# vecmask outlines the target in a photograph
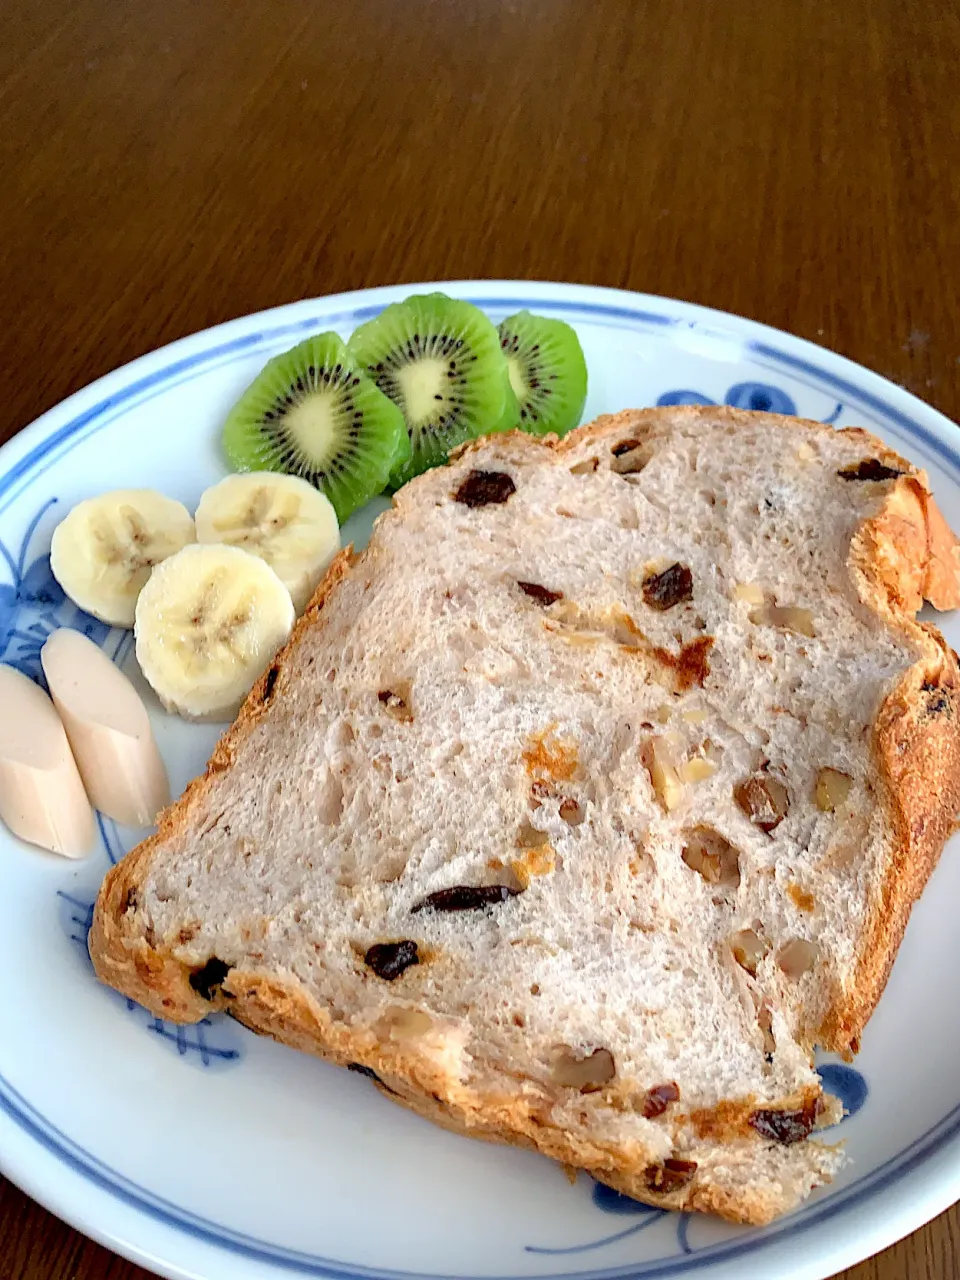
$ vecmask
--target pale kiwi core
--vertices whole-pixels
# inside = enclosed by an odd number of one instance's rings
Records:
[[[286,412],[283,422],[283,430],[294,442],[303,455],[315,467],[322,470],[326,464],[339,451],[337,422],[339,415],[336,392],[329,390],[316,390],[294,405]]]
[[[420,358],[398,369],[396,376],[402,396],[408,420],[415,425],[428,421],[435,415],[438,401],[445,399],[443,392],[445,384],[446,362],[440,358]]]
[[[518,400],[519,400],[522,404],[528,392],[528,387],[524,378],[520,364],[516,359],[508,357],[507,361],[509,380],[512,388]]]

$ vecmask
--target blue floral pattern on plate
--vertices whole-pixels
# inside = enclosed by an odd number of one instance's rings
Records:
[[[798,410],[795,401],[786,391],[773,385],[759,382],[741,382],[729,387],[722,403],[738,409],[796,415]],[[696,390],[680,389],[665,392],[657,400],[656,406],[714,405],[719,402]],[[839,401],[832,412],[820,421],[835,426],[843,410],[843,404]]]
[[[673,1218],[675,1222],[677,1247],[681,1255],[695,1252],[688,1240],[690,1214],[677,1213],[642,1203],[621,1194],[602,1183],[594,1182],[591,1194],[593,1204],[604,1213],[633,1217],[639,1220],[634,1225],[582,1244],[563,1247],[553,1247],[527,1246],[527,1252],[539,1255],[560,1256],[579,1254],[608,1246],[645,1231],[666,1218]]]

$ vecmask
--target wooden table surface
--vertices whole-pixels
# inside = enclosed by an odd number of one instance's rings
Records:
[[[960,419],[960,98],[956,86],[960,23],[958,6],[910,0],[357,0],[3,0],[0,27],[0,440],[90,380],[164,342],[226,319],[300,297],[390,282],[466,277],[526,277],[592,282],[685,298],[752,317],[822,343],[892,378]],[[130,1280],[147,1275],[65,1228],[0,1178],[0,1278],[13,1280]],[[960,1216],[957,1207],[910,1239],[844,1275],[850,1280],[950,1280],[960,1274]]]

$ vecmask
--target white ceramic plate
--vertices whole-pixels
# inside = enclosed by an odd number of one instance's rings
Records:
[[[827,1063],[823,1073],[853,1114],[839,1128],[854,1160],[835,1186],[777,1225],[753,1231],[650,1209],[610,1194],[582,1175],[572,1186],[558,1167],[533,1155],[456,1138],[388,1102],[364,1079],[255,1037],[224,1017],[184,1030],[160,1022],[95,982],[84,945],[90,906],[105,868],[140,836],[104,822],[100,852],[81,865],[42,855],[0,832],[0,1168],[26,1191],[80,1229],[164,1276],[214,1280],[293,1277],[595,1278],[696,1276],[711,1280],[819,1280],[904,1236],[960,1196],[960,985],[954,981],[960,862],[950,847],[915,913],[886,995],[869,1027],[855,1070]],[[190,504],[225,471],[217,447],[219,425],[232,402],[268,358],[312,331],[334,328],[344,335],[414,285],[298,303],[186,339],[108,376],[50,412],[0,451],[0,658],[36,676],[41,640],[59,624],[83,627],[130,669],[130,638],[78,613],[51,580],[47,556],[53,526],[77,500],[112,487],[151,485]],[[829,352],[753,323],[677,302],[592,288],[512,282],[464,282],[442,287],[479,303],[495,321],[523,307],[562,317],[577,327],[589,362],[590,392],[585,417],[630,406],[706,401],[791,412],[840,424],[865,424],[927,470],[947,519],[960,528],[960,436],[952,424],[904,391]],[[217,730],[184,724],[156,710],[155,727],[176,787],[202,769]],[[365,539],[372,510],[352,519],[347,535]],[[960,620],[945,618],[946,636],[960,649]]]

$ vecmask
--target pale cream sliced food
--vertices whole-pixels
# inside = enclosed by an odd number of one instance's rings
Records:
[[[196,539],[194,522],[184,505],[150,489],[114,490],[78,503],[54,531],[51,547],[51,570],[70,599],[87,612],[115,627],[132,628],[138,596],[155,566]]]
[[[0,666],[0,816],[14,834],[26,842],[71,858],[83,857],[92,849],[95,833],[93,812],[61,721],[48,695],[27,677],[9,665]]]
[[[42,647],[41,660],[50,692],[65,729],[88,796],[96,808],[123,825],[137,827],[152,826],[160,810],[171,801],[166,770],[153,734],[146,708],[131,682],[96,644],[79,632],[65,627],[53,633]]]
[[[236,546],[260,558],[271,566],[289,590],[298,614],[302,612],[341,544],[336,512],[326,496],[300,477],[270,472],[254,472],[229,476],[204,492],[196,512],[197,540],[201,543],[221,543]]]
[[[135,628],[136,654],[144,675],[167,708],[191,719],[232,719],[245,697],[289,635],[296,615],[288,589],[266,562],[234,546],[197,544],[183,549],[156,569],[138,599]]]

